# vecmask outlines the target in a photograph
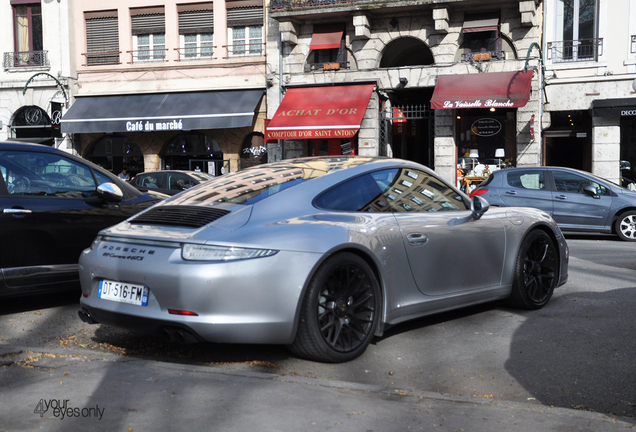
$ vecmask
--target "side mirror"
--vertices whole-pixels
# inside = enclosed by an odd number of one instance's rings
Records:
[[[120,202],[123,198],[123,193],[121,189],[116,184],[108,182],[109,183],[103,183],[98,186],[96,190],[96,193],[98,197],[108,202]]]
[[[471,210],[473,218],[476,220],[480,219],[484,213],[488,211],[489,207],[489,203],[485,199],[480,196],[473,196],[471,203]]]
[[[584,188],[584,193],[591,196],[596,199],[600,199],[600,197],[596,188],[596,187],[590,185]]]

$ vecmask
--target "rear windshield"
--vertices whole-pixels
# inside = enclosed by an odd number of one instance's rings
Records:
[[[225,175],[205,183],[203,187],[199,187],[183,194],[177,201],[181,203],[230,203],[248,205],[253,204],[263,199],[308,180],[305,176],[305,170],[292,166],[286,166],[279,168],[272,168],[257,170],[241,171]]]

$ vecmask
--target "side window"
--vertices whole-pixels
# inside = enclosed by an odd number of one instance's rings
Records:
[[[418,170],[408,169],[400,169],[374,173],[374,177],[394,170],[393,178],[388,188],[383,189],[383,194],[391,210],[397,212],[426,212],[449,211],[460,211],[468,209],[462,197],[442,182],[429,174]]]
[[[191,178],[184,174],[178,173],[168,174],[168,188],[174,190],[183,190],[190,187],[194,185],[194,181]]]
[[[112,180],[106,176],[96,171],[95,172],[95,177],[96,175],[98,185],[102,185],[100,184],[111,182],[112,184]]]
[[[507,172],[507,181],[510,186],[518,188],[537,190],[544,190],[545,188],[544,172],[537,170],[525,170],[521,171]]]
[[[570,193],[584,193],[584,189],[588,186],[593,186],[597,189],[597,193],[601,195],[607,195],[609,191],[605,187],[591,180],[573,173],[563,172],[555,172],[553,173],[556,189],[556,191]]]
[[[91,170],[84,165],[56,154],[29,152],[2,152],[0,156],[0,170],[6,183],[9,194],[20,195],[54,196],[71,198],[88,196],[95,190],[96,186]]]
[[[370,175],[363,175],[341,184],[320,195],[315,201],[315,205],[319,208],[338,211],[390,211],[386,205],[376,208],[374,204],[376,200],[381,198],[381,192],[377,184]]]

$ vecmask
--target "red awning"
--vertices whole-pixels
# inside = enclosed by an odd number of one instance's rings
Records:
[[[512,72],[482,73],[439,76],[435,88],[431,101],[431,109],[439,109],[484,108],[516,108],[525,106],[529,99],[530,95],[533,71],[518,71]]]
[[[310,50],[331,49],[337,49],[341,47],[341,42],[343,34],[343,29],[338,31],[322,32],[314,32],[310,44]]]
[[[483,32],[488,31],[497,31],[499,23],[499,18],[486,18],[484,19],[477,19],[465,21],[462,29],[463,34],[464,33]]]
[[[375,85],[370,83],[365,85],[350,85],[323,87],[291,88],[287,91],[278,109],[266,129],[266,141],[281,139],[317,139],[352,138],[358,131]]]

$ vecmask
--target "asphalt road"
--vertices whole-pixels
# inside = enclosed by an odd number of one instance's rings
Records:
[[[3,301],[0,307],[0,369],[4,383],[22,379],[16,368],[31,368],[52,361],[47,352],[83,361],[100,358],[134,362],[157,361],[174,367],[213,368],[229,373],[264,373],[284,379],[314,380],[388,389],[405,395],[427,392],[450,398],[472,398],[484,401],[515,403],[533,406],[572,409],[582,413],[602,413],[636,425],[636,376],[633,371],[636,351],[636,244],[621,242],[610,236],[584,236],[568,235],[571,251],[569,283],[558,289],[546,308],[532,312],[518,311],[493,303],[413,321],[390,329],[382,338],[376,339],[361,358],[345,364],[319,364],[295,358],[284,347],[216,344],[177,345],[165,343],[161,339],[100,325],[92,326],[82,323],[77,317],[77,294]]]

